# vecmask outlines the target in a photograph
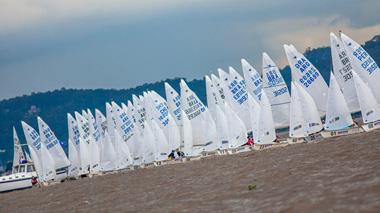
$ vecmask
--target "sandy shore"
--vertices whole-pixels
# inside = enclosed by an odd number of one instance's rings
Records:
[[[216,156],[198,161],[107,175],[67,182],[52,186],[0,194],[0,212],[134,212],[207,212],[211,211],[230,212],[380,212],[380,131],[326,140],[312,144],[300,144],[269,150],[244,153],[228,156]],[[256,189],[248,190],[248,185],[256,185]]]

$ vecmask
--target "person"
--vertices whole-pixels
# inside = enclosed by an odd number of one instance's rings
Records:
[[[173,151],[168,155],[168,159],[171,160],[175,159],[175,154],[176,154],[175,150],[171,150]]]
[[[254,141],[253,137],[249,136],[247,136],[247,141],[246,145],[252,146],[253,144],[254,146]]]
[[[183,158],[185,154],[184,153],[184,152],[178,150],[177,153],[177,155],[180,157],[178,158]]]
[[[33,175],[31,180],[32,186],[36,186],[38,183],[37,177],[34,176]]]

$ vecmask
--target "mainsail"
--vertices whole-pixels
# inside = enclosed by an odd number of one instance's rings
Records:
[[[355,71],[365,83],[367,83],[369,87],[372,91],[375,97],[377,102],[380,103],[380,85],[378,81],[380,78],[380,69],[372,57],[368,53],[366,50],[353,40],[346,35],[342,33],[341,36],[342,41]],[[360,101],[361,97],[358,97]]]
[[[248,91],[253,98],[258,102],[260,101],[261,97],[263,82],[263,81],[259,73],[253,67],[253,66],[248,63],[245,59],[241,59],[241,61],[244,77],[247,91]]]
[[[356,112],[360,110],[360,108],[357,96],[354,82],[352,74],[353,67],[348,55],[341,40],[332,33],[330,33],[331,52],[334,75],[334,77],[339,85],[342,92],[349,108],[351,112]]]
[[[290,96],[289,91],[285,82],[277,66],[268,55],[267,53],[263,53],[263,89],[266,93],[268,98],[271,105],[273,117],[275,124],[277,128],[285,127],[289,126],[290,100]]]
[[[193,146],[197,148],[199,152],[200,151],[212,151],[218,148],[216,142],[216,126],[209,111],[208,110],[199,99],[195,93],[188,87],[184,80],[181,80],[180,86],[181,88],[181,109],[186,113],[182,116],[186,115],[189,120],[191,124],[192,132]],[[194,149],[192,153],[194,155]]]
[[[61,143],[60,145],[59,141],[53,132],[47,124],[39,117],[37,117],[38,122],[38,126],[41,139],[42,142],[46,147],[54,161],[55,169],[59,169],[67,167],[71,164],[62,148]]]
[[[25,160],[25,157],[23,152],[22,147],[19,140],[15,127],[13,127],[13,132],[14,150],[13,164],[12,168],[14,168],[19,165],[22,160]]]
[[[284,47],[287,57],[292,73],[292,80],[298,83],[312,96],[315,101],[317,105],[318,110],[321,115],[324,115],[326,111],[327,93],[328,87],[326,83],[320,73],[308,59],[303,55],[296,50],[294,46],[290,45],[284,45]]]

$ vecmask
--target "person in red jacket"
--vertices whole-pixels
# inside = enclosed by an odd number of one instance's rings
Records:
[[[247,136],[247,145],[251,146],[254,145],[254,140],[252,136]]]

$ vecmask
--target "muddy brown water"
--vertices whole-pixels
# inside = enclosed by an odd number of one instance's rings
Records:
[[[286,147],[226,156],[215,156],[197,161],[107,175],[66,182],[52,186],[0,194],[0,212],[380,212],[380,130],[369,133],[364,133],[325,140],[319,143],[290,145]],[[256,185],[256,189],[248,190],[248,185]]]

